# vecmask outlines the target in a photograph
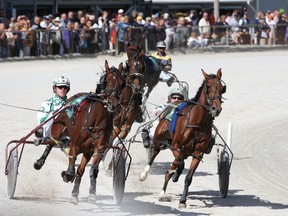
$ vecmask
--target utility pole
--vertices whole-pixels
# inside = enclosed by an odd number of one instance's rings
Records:
[[[219,0],[214,0],[214,13],[215,21],[219,16]]]

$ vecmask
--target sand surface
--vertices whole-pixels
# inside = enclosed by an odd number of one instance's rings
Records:
[[[19,139],[29,133],[36,125],[36,112],[0,105],[0,159],[0,216],[54,216],[125,215],[244,215],[288,215],[288,111],[287,94],[288,72],[287,51],[273,51],[269,52],[222,53],[216,54],[211,53],[186,55],[178,54],[171,55],[173,62],[173,71],[179,79],[189,83],[189,96],[193,97],[201,84],[203,78],[201,68],[210,73],[215,73],[222,67],[223,79],[228,85],[222,112],[215,120],[215,124],[225,139],[227,135],[227,126],[230,121],[233,125],[232,146],[234,157],[231,170],[228,196],[224,199],[219,196],[216,147],[206,156],[196,171],[189,191],[186,209],[179,209],[178,204],[183,188],[184,180],[191,158],[186,161],[185,170],[177,183],[169,182],[167,193],[172,196],[172,202],[159,202],[158,198],[164,179],[164,175],[172,160],[172,153],[168,150],[161,152],[155,161],[149,177],[144,183],[137,178],[146,165],[145,150],[140,142],[133,143],[130,150],[132,164],[126,184],[125,195],[121,206],[115,206],[113,200],[112,178],[105,175],[104,170],[100,171],[97,184],[97,203],[87,203],[89,184],[89,166],[84,174],[80,190],[80,200],[77,207],[70,203],[73,184],[63,182],[60,172],[67,169],[66,156],[58,149],[53,149],[42,169],[37,172],[33,167],[33,163],[43,152],[45,146],[26,145],[21,160],[14,199],[7,199],[6,193],[5,156],[5,147],[10,140]],[[13,105],[31,109],[38,109],[42,101],[52,96],[52,80],[61,74],[70,78],[72,88],[68,95],[94,90],[106,58],[111,65],[118,66],[126,57],[101,56],[96,58],[10,62],[0,63],[0,103]],[[154,108],[153,104],[166,103],[168,88],[165,83],[159,83],[151,94],[147,106],[150,111]],[[130,135],[134,134],[139,125],[135,123]]]

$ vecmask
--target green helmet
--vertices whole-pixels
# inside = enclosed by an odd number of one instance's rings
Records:
[[[180,88],[176,87],[172,88],[168,93],[168,101],[170,101],[172,95],[179,95],[183,96],[184,99],[184,94],[182,90]]]
[[[55,87],[58,86],[67,86],[68,88],[68,92],[70,89],[70,82],[68,78],[64,76],[59,76],[59,77],[53,80],[53,84],[52,85],[53,91]]]

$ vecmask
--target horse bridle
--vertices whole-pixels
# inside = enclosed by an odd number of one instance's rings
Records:
[[[212,110],[212,107],[214,100],[218,100],[217,99],[221,102],[219,103],[223,103],[223,100],[221,99],[226,99],[222,97],[222,93],[223,95],[226,91],[226,85],[224,81],[216,76],[217,75],[211,74],[210,73],[210,78],[206,81],[205,81],[204,85],[204,89],[205,95],[207,99],[207,104],[209,105],[205,106],[207,109],[208,110]],[[208,88],[207,83],[210,79],[215,79],[216,77],[217,81],[214,94],[215,95],[211,98],[209,97],[208,90],[209,92]],[[218,86],[219,82],[221,82],[223,83],[222,87],[223,86],[221,94],[221,96],[219,95],[215,96],[217,91],[218,91]]]
[[[102,87],[103,88],[102,91],[104,94],[104,98],[106,98],[102,101],[107,104],[108,102],[107,98],[111,95],[115,96],[115,94],[118,100],[120,97],[120,87],[118,81],[117,82],[118,77],[117,68],[113,67],[110,69],[111,71],[105,74],[104,75],[104,79],[101,81]],[[117,80],[116,81],[112,87],[110,88],[106,88],[107,84],[107,75],[112,73],[113,75],[113,79]]]

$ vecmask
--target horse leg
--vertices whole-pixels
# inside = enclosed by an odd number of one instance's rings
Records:
[[[74,181],[75,175],[75,163],[77,158],[76,155],[75,147],[71,147],[70,149],[69,156],[69,162],[68,169],[66,171],[62,171],[61,175],[63,179],[63,181],[67,183],[71,181],[72,182]]]
[[[182,159],[178,161],[178,165],[174,174],[172,178],[173,183],[174,182],[177,182],[180,176],[181,175],[184,168],[185,164],[183,159]]]
[[[74,185],[72,192],[72,196],[71,201],[73,204],[78,205],[79,187],[80,187],[81,179],[85,171],[85,168],[91,157],[91,154],[89,153],[85,153],[82,158],[79,166],[78,166],[76,175]]]
[[[178,164],[178,160],[175,159],[171,166],[170,165],[169,171],[168,169],[165,175],[164,182],[164,184],[162,190],[158,197],[158,200],[161,201],[171,201],[172,199],[172,197],[166,195],[166,191],[168,184],[169,181],[174,174],[175,172],[176,167],[177,169]]]
[[[147,178],[149,174],[150,169],[155,159],[159,153],[161,149],[159,144],[157,144],[161,142],[153,141],[152,146],[154,146],[154,149],[153,154],[150,160],[146,166],[145,167],[143,173],[142,171],[139,177],[140,181],[145,181]]]
[[[98,168],[98,164],[94,165],[93,165],[90,170],[90,186],[89,191],[88,202],[95,203],[96,201],[96,186],[97,180],[96,180],[98,176],[99,169]]]
[[[200,162],[200,158],[203,156],[203,152],[202,155],[201,155],[196,158],[197,157],[193,157],[193,158],[190,165],[189,170],[185,178],[184,185],[184,189],[180,199],[179,206],[179,208],[186,208],[186,203],[188,192],[189,187],[192,181],[193,176]]]
[[[99,164],[101,160],[102,156],[103,158],[103,153],[96,152],[95,154],[94,152],[92,164],[90,171],[90,185],[89,192],[88,201],[94,203],[96,202],[96,186],[97,180],[99,169]]]
[[[50,145],[47,145],[42,155],[39,159],[35,161],[33,165],[36,170],[40,170],[44,164],[51,150],[52,150],[53,144],[48,144]]]

